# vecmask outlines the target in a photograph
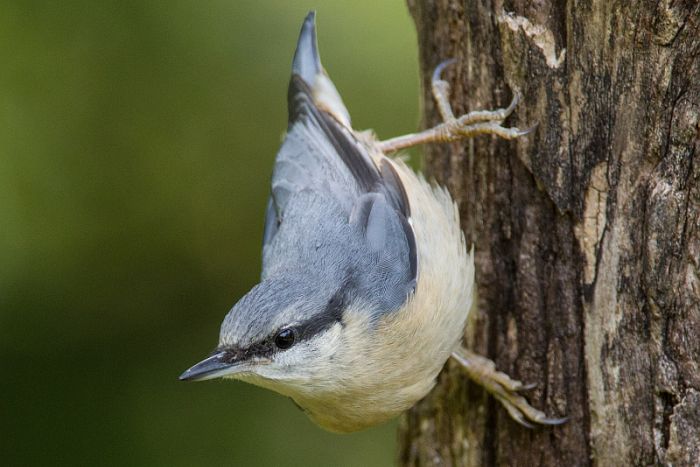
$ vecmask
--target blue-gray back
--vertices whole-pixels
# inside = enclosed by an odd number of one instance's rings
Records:
[[[341,287],[352,300],[360,300],[373,315],[398,309],[414,289],[416,277],[416,254],[414,233],[407,220],[410,209],[401,181],[389,162],[385,161],[377,167],[353,133],[331,115],[315,106],[308,83],[297,74],[292,77],[289,92],[289,123],[287,135],[277,156],[272,178],[272,191],[266,215],[263,249],[263,281],[285,276],[302,278],[313,286],[328,288]]]

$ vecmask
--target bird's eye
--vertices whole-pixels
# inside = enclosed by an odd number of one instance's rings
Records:
[[[294,344],[295,338],[295,332],[291,329],[283,329],[276,335],[275,340],[275,345],[280,349],[284,350],[290,348]]]

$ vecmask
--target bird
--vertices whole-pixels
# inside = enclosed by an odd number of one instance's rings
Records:
[[[288,91],[288,127],[274,164],[264,224],[261,280],[224,316],[215,352],[180,375],[180,380],[235,379],[269,389],[290,398],[320,427],[336,433],[355,432],[383,423],[406,411],[431,391],[441,370],[450,357],[457,361],[469,377],[493,393],[515,420],[527,426],[561,424],[565,419],[550,418],[531,406],[520,392],[530,387],[497,371],[492,361],[466,349],[462,344],[463,332],[474,295],[474,247],[468,249],[460,225],[458,208],[445,188],[429,182],[392,154],[418,144],[456,141],[486,133],[513,140],[532,131],[502,126],[521,98],[517,92],[508,107],[492,111],[477,111],[455,118],[449,103],[449,87],[440,75],[454,60],[443,61],[432,76],[432,89],[443,123],[424,131],[381,141],[370,131],[354,131],[348,111],[321,63],[317,45],[315,11],[305,17],[296,47]]]

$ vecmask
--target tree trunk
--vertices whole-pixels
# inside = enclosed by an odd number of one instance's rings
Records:
[[[607,0],[553,1],[408,0],[417,27],[424,94],[424,127],[436,125],[440,120],[430,94],[429,77],[437,64],[447,58],[458,59],[445,73],[455,113],[506,106],[517,89],[524,97],[507,124],[521,128],[539,124],[533,133],[511,142],[483,136],[466,142],[426,147],[426,173],[448,187],[459,205],[467,240],[475,243],[478,295],[466,337],[468,347],[495,360],[499,369],[524,382],[538,384],[525,396],[550,416],[568,416],[570,421],[559,427],[529,430],[513,422],[497,402],[467,380],[454,362],[446,366],[435,390],[404,417],[400,432],[400,462],[405,465],[565,465],[700,465],[700,9],[699,2],[675,0],[620,2]]]

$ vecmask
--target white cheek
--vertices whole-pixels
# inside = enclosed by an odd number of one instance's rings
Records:
[[[276,367],[281,371],[287,373],[297,371],[297,368],[301,367],[303,368],[305,362],[315,358],[317,352],[316,347],[313,342],[309,341],[307,342],[299,343],[287,350],[279,353],[274,357],[272,365]]]
[[[303,381],[320,377],[329,369],[330,363],[341,342],[342,326],[338,323],[323,333],[309,340],[297,343],[288,350],[277,353],[270,364],[262,366],[258,369],[258,374],[267,378],[279,380]]]

